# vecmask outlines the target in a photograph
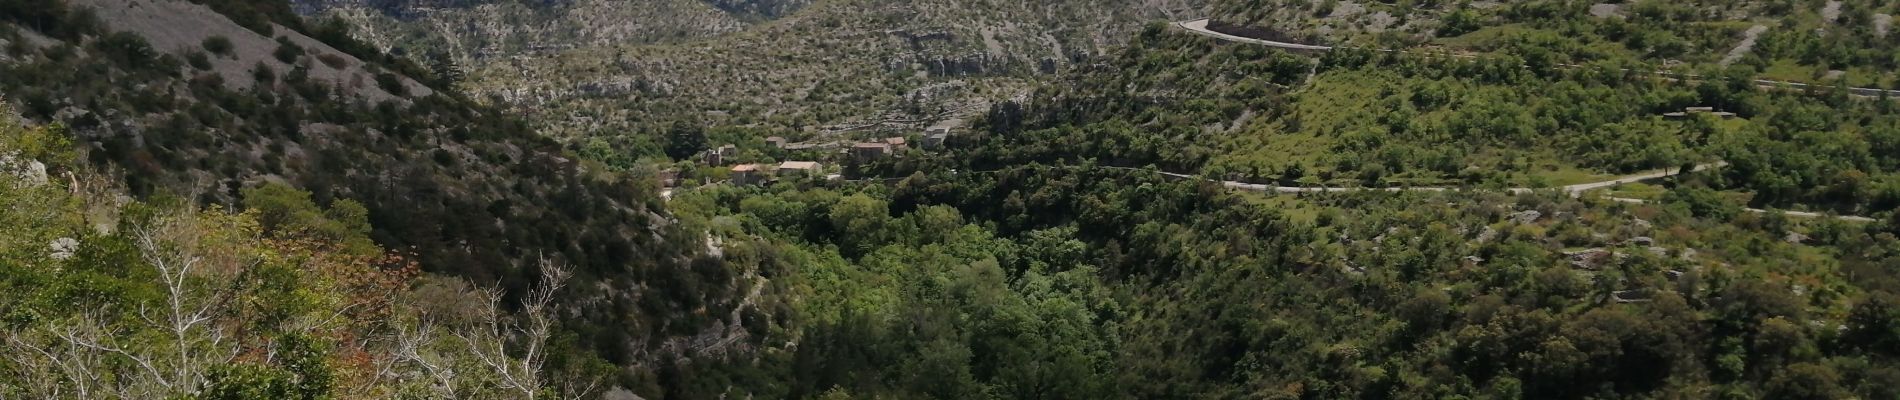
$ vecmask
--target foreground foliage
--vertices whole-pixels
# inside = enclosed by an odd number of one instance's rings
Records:
[[[319,207],[306,193],[281,185],[264,185],[248,193],[244,210],[195,209],[174,196],[127,202],[116,185],[70,163],[74,157],[57,128],[23,128],[10,116],[0,122],[0,209],[0,289],[9,294],[0,300],[0,396],[30,398],[160,398],[277,399],[425,397],[444,398],[489,398],[580,397],[596,390],[601,374],[590,365],[550,365],[547,357],[556,329],[551,299],[567,280],[566,268],[548,260],[534,266],[542,278],[514,313],[504,308],[498,290],[477,290],[461,279],[422,274],[410,257],[385,250],[368,239],[371,228],[363,205],[344,199]]]

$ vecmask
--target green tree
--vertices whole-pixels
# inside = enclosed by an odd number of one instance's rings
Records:
[[[676,160],[682,160],[689,159],[707,148],[707,140],[704,127],[684,121],[674,121],[665,132],[666,139],[664,152],[670,157]]]

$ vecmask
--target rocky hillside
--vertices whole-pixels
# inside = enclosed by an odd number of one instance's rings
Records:
[[[752,25],[788,15],[810,4],[812,0],[648,0],[635,5],[605,0],[517,1],[465,0],[291,0],[296,12],[318,18],[335,18],[354,26],[361,38],[385,50],[417,51],[432,57],[452,57],[461,62],[490,58],[503,58],[525,54],[540,54],[582,47],[630,43],[648,43],[687,40],[740,31]]]
[[[504,59],[516,55],[549,53],[575,48],[623,43],[647,43],[703,37],[739,31],[765,15],[775,15],[795,9],[799,2],[760,2],[681,0],[656,0],[640,2],[637,6],[606,0],[540,1],[383,1],[353,0],[298,0],[292,2],[299,12],[319,18],[335,18],[351,25],[361,39],[380,48],[435,57],[451,57],[465,63],[488,58]]]
[[[649,177],[613,174],[570,156],[515,117],[422,84],[440,79],[336,32],[306,27],[279,3],[209,2],[203,5],[170,0],[87,0],[79,3],[3,1],[0,12],[0,91],[33,124],[62,124],[92,165],[111,170],[136,197],[175,194],[206,204],[232,206],[244,202],[244,189],[279,181],[309,191],[319,205],[347,199],[362,203],[376,229],[368,235],[385,247],[414,253],[425,270],[503,287],[511,295],[527,291],[537,271],[532,261],[544,256],[574,266],[577,279],[562,304],[573,342],[618,365],[639,365],[661,358],[655,352],[675,337],[738,334],[735,290],[744,271],[728,271],[722,259],[707,255],[702,234],[671,221]],[[692,347],[673,346],[669,354],[691,354]]]
[[[974,2],[853,0],[817,3],[774,22],[735,33],[690,42],[596,46],[549,55],[508,59],[470,69],[469,90],[514,104],[535,118],[552,137],[563,138],[631,136],[648,140],[671,121],[772,130],[791,136],[828,135],[874,127],[920,128],[930,122],[985,109],[987,101],[1020,95],[1027,78],[1058,71],[1117,47],[1144,25],[1198,13],[1201,1],[1019,2],[997,1]]]

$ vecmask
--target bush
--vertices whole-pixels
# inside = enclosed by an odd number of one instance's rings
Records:
[[[154,62],[158,54],[143,37],[125,32],[119,32],[102,36],[92,43],[93,47],[105,54],[107,58],[128,69],[136,70],[156,66]]]
[[[278,37],[277,41],[279,45],[273,52],[273,56],[278,60],[287,64],[295,63],[297,59],[304,54],[304,49],[299,46],[285,37]]]
[[[376,73],[375,79],[379,88],[395,96],[406,96],[408,91],[399,76],[386,72]]]
[[[197,70],[207,70],[211,69],[212,65],[206,54],[201,52],[192,52],[186,55],[187,64]]]
[[[349,61],[338,55],[325,53],[317,56],[317,59],[324,64],[334,69],[342,69],[349,66]]]
[[[258,84],[267,85],[274,83],[276,79],[275,72],[268,66],[260,62],[254,66],[252,73]]]
[[[446,167],[452,167],[456,165],[456,157],[451,153],[442,149],[435,149],[432,155],[435,162],[439,165]]]
[[[224,36],[219,35],[209,37],[203,40],[201,44],[205,50],[217,55],[224,56],[230,56],[234,46],[230,39]]]

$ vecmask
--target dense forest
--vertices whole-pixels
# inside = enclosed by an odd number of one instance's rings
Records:
[[[1864,225],[1739,213],[1740,203],[1706,199],[1705,176],[1668,194],[1669,201],[1655,206],[1628,206],[1549,195],[1360,194],[1278,198],[1230,193],[1213,185],[1105,170],[1023,167],[986,174],[919,174],[891,186],[748,189],[712,188],[683,195],[674,203],[683,215],[726,237],[728,258],[754,264],[795,297],[798,346],[734,366],[678,372],[689,381],[677,397],[709,397],[735,386],[764,397],[1123,398],[1184,397],[1362,398],[1412,397],[1541,398],[1663,397],[1790,398],[1891,397],[1894,381],[1893,263],[1900,247],[1889,224]]]

